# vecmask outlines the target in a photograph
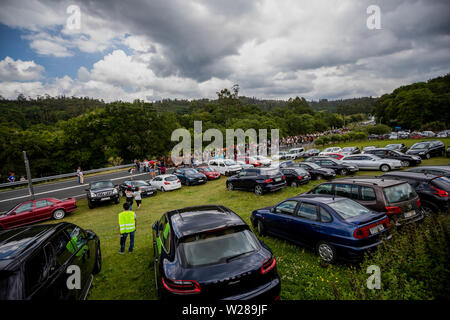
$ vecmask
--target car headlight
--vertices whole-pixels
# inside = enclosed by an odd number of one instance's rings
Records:
[[[419,152],[419,155],[424,155],[426,153],[424,152]]]
[[[118,191],[115,187],[113,190],[113,194],[117,194],[118,192]]]
[[[93,197],[97,196],[96,195],[94,192],[90,192],[90,196]]]

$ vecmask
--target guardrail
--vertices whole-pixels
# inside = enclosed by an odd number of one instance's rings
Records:
[[[64,178],[72,177],[76,177],[77,173],[76,172],[72,172],[72,173],[63,174],[45,177],[37,178],[32,179],[32,183],[49,181]],[[131,167],[135,165],[134,163],[130,164],[122,165],[119,166],[109,167],[84,171],[83,172],[84,175],[88,174],[101,172]],[[0,184],[0,189],[3,188],[22,185],[28,184],[28,180],[23,180],[25,181],[20,181],[5,183]]]

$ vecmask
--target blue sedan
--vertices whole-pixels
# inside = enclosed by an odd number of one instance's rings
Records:
[[[283,201],[274,206],[264,208],[253,211],[251,217],[251,222],[260,235],[271,234],[308,247],[315,249],[318,255],[326,262],[333,263],[338,257],[350,261],[360,261],[365,251],[375,248],[386,238],[390,238],[389,230],[390,226],[389,219],[385,213],[374,212],[354,201],[347,198],[324,195],[315,195],[303,194]]]

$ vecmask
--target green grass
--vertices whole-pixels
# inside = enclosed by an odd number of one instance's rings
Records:
[[[100,236],[103,261],[102,271],[96,276],[88,298],[93,299],[157,299],[154,280],[152,237],[152,224],[167,211],[188,206],[210,204],[220,204],[228,207],[237,213],[250,225],[250,213],[256,209],[274,204],[284,199],[307,191],[323,181],[312,181],[308,184],[297,188],[287,187],[280,191],[262,196],[257,196],[251,192],[237,191],[228,192],[225,187],[226,177],[200,186],[184,187],[180,190],[158,194],[154,197],[143,199],[143,207],[135,211],[137,215],[137,230],[135,240],[135,251],[131,254],[119,255],[118,213],[122,211],[122,204],[98,207],[92,210],[88,209],[86,200],[77,201],[79,208],[73,213],[67,216],[64,220],[94,231]],[[260,237],[273,251],[277,261],[277,268],[282,280],[281,299],[359,299],[352,294],[354,291],[352,282],[356,273],[361,277],[366,277],[364,270],[340,264],[325,266],[312,251],[273,237]],[[434,158],[423,161],[423,165],[434,164],[448,164],[448,158]],[[379,172],[368,171],[363,174],[379,174]],[[363,145],[369,145],[373,142],[367,142]]]

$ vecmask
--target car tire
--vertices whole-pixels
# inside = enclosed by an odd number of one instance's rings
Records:
[[[101,254],[100,241],[98,244],[96,255],[95,266],[94,264],[93,272],[92,272],[94,275],[99,273],[101,271],[102,265],[102,258]]]
[[[117,197],[114,201],[115,204],[119,204],[120,202],[120,197]]]
[[[431,157],[431,156],[428,152],[425,156],[426,159],[430,159]]]
[[[402,166],[405,167],[409,167],[410,166],[410,162],[406,160],[404,161],[402,161]]]
[[[316,177],[316,180],[321,180],[323,178],[322,175],[318,174]]]
[[[299,186],[300,185],[296,182],[294,181],[290,184],[292,185],[290,186],[295,188]]]
[[[185,185],[188,186],[190,186],[190,184],[189,180],[186,179],[185,181]]]
[[[262,185],[256,185],[254,189],[254,192],[255,194],[261,196],[259,195],[263,195],[263,190],[261,186]]]
[[[334,247],[328,243],[324,241],[322,241],[318,243],[316,247],[316,251],[318,255],[324,262],[328,263],[332,263],[336,261],[337,257],[336,251]]]
[[[234,187],[232,183],[230,182],[231,183],[227,183],[227,187],[228,191],[233,191],[234,189]]]
[[[338,172],[340,172],[340,175],[344,176],[347,175],[348,171],[346,169],[342,169]]]
[[[88,201],[88,205],[89,209],[94,209],[94,207],[93,203],[89,200]]]
[[[161,191],[163,192],[167,192],[166,191],[164,187],[161,187]]]
[[[259,220],[258,219],[257,227],[257,231],[260,236],[264,236],[266,233],[265,227],[264,227],[263,223]]]
[[[389,165],[385,164],[384,164],[380,166],[380,170],[383,172],[387,172],[391,170],[390,169]]]
[[[63,219],[65,215],[65,211],[62,209],[58,209],[53,212],[53,217],[55,220],[59,220]]]
[[[121,193],[122,196],[126,196],[125,191],[123,189]]]

